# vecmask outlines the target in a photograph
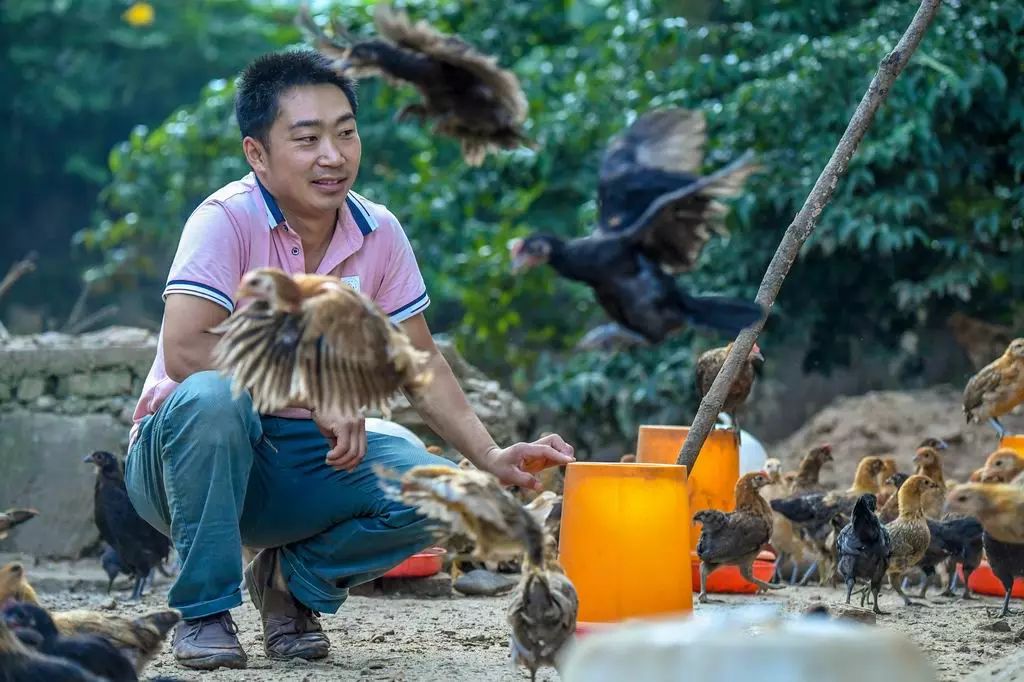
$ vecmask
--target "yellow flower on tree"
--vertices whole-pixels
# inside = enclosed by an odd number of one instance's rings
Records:
[[[147,2],[135,2],[123,13],[122,18],[129,24],[133,26],[147,26],[153,23],[155,15],[154,7]]]

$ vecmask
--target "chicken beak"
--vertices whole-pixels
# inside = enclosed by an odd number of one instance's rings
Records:
[[[90,455],[85,456],[82,461],[84,463],[95,463],[95,460],[93,454],[88,454]]]
[[[525,269],[529,263],[529,259],[527,255],[523,253],[523,245],[524,243],[522,239],[515,239],[509,242],[508,247],[511,259],[511,272],[518,273]]]
[[[948,449],[948,443],[942,439],[937,439],[937,444],[936,442],[935,448],[940,451]]]

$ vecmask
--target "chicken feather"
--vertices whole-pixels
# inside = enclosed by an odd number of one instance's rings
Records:
[[[214,349],[214,366],[233,377],[235,391],[248,390],[259,413],[271,412],[298,404],[339,415],[356,415],[362,408],[379,409],[387,415],[389,398],[400,390],[417,391],[429,382],[430,373],[421,369],[429,354],[416,349],[407,335],[368,298],[342,284],[338,278],[318,275],[288,275],[274,268],[260,268],[245,274],[235,298],[252,297],[255,301],[239,309],[211,332],[224,334]]]

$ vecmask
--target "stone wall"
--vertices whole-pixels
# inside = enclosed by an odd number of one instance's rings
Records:
[[[84,456],[97,449],[107,450],[124,456],[134,406],[155,354],[157,335],[139,328],[113,327],[97,332],[76,336],[53,333],[0,339],[0,507],[29,506],[39,509],[41,517],[13,531],[8,539],[0,541],[0,552],[22,552],[56,558],[77,558],[99,540],[92,520],[94,468],[82,462]],[[437,342],[460,380],[473,407],[500,444],[525,438],[526,407],[514,395],[467,363],[448,341]],[[426,426],[403,398],[394,406],[392,419],[412,429],[428,443],[440,444],[440,439]]]

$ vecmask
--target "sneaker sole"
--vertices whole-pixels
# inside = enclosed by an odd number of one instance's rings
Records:
[[[245,669],[247,666],[247,660],[239,657],[237,654],[216,654],[200,658],[184,659],[175,658],[176,662],[180,665],[187,668],[199,670],[210,671],[222,667],[234,669]]]

